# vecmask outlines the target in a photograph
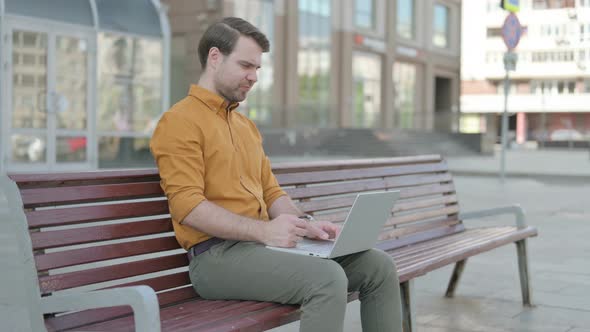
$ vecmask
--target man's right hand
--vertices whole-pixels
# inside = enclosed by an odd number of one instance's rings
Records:
[[[303,237],[308,237],[327,238],[328,234],[322,230],[301,219],[296,216],[287,214],[282,214],[270,221],[263,224],[260,241],[265,245],[279,247],[295,247],[299,241],[301,241]]]

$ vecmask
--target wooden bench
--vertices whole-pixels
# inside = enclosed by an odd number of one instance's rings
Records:
[[[196,294],[189,281],[185,251],[180,248],[173,234],[166,200],[161,191],[157,169],[51,174],[9,175],[10,180],[3,178],[3,190],[13,192],[14,200],[10,203],[21,214],[17,220],[31,249],[25,261],[32,275],[33,302],[38,304],[39,322],[51,331],[72,330],[97,331],[130,331],[137,327],[137,331],[177,331],[261,331],[288,323],[299,318],[298,306],[248,301],[206,301]],[[336,222],[342,222],[357,192],[393,189],[401,189],[401,197],[383,231],[378,247],[390,253],[396,261],[402,288],[405,330],[411,331],[414,324],[411,295],[411,280],[448,264],[456,264],[445,295],[452,297],[467,258],[510,243],[516,243],[523,300],[524,305],[531,305],[526,247],[526,239],[537,234],[536,229],[525,224],[523,212],[517,205],[465,214],[460,213],[452,177],[444,160],[436,155],[397,158],[287,163],[275,165],[273,169],[280,183],[305,212]],[[467,228],[462,220],[499,214],[515,214],[516,225],[479,228]]]

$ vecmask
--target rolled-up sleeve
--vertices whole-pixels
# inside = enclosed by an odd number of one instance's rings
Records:
[[[271,164],[269,158],[263,154],[262,167],[261,174],[263,193],[263,198],[267,207],[270,208],[276,199],[287,194],[283,191],[277,181],[276,178],[272,172]]]
[[[204,192],[204,160],[201,146],[203,135],[199,129],[193,126],[180,115],[172,112],[166,112],[163,116],[153,134],[150,144],[150,148],[158,167],[161,179],[161,186],[168,199],[170,212],[173,220],[182,223],[186,216],[205,199]]]

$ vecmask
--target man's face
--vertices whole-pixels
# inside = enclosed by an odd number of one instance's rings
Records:
[[[248,37],[240,36],[232,53],[226,56],[220,54],[220,60],[215,67],[214,82],[215,88],[220,95],[230,102],[240,102],[245,100],[246,96],[257,80],[257,71],[260,67],[261,62],[262,50],[254,40]]]

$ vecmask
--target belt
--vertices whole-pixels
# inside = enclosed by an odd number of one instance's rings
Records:
[[[195,257],[206,251],[211,248],[211,247],[224,241],[223,239],[213,237],[209,239],[199,243],[191,247],[187,252],[189,262]]]

